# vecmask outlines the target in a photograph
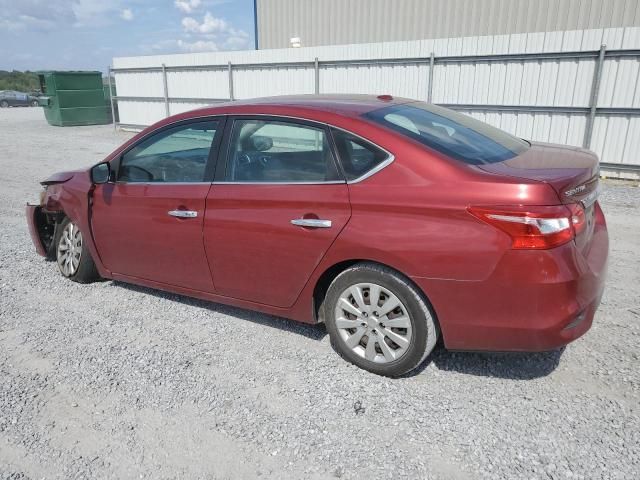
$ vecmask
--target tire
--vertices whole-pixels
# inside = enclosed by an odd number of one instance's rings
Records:
[[[93,260],[88,250],[85,246],[81,230],[66,216],[63,221],[56,226],[54,240],[56,259],[61,274],[65,277],[73,281],[80,283],[89,283],[97,280],[100,278]]]
[[[38,100],[34,100],[30,101],[30,106],[33,107],[38,107],[39,105],[39,104]]]
[[[0,108],[7,108],[9,107],[9,103],[5,100],[1,100],[3,101],[0,101]]]
[[[343,358],[363,369],[382,376],[397,377],[412,371],[422,363],[435,347],[438,337],[435,317],[427,300],[409,279],[390,268],[370,262],[361,262],[347,269],[338,275],[329,287],[323,305],[325,322],[334,348]],[[378,298],[377,307],[373,307],[371,299],[377,294]]]

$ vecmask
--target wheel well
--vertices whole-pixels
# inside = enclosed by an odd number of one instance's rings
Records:
[[[66,217],[63,211],[55,212],[45,212],[39,209],[36,215],[36,223],[39,235],[46,252],[46,258],[49,260],[55,260],[55,251],[54,240],[58,226]]]
[[[325,297],[328,289],[332,282],[341,272],[354,265],[361,262],[374,263],[393,270],[407,280],[422,296],[430,311],[435,323],[440,341],[442,341],[442,331],[440,327],[438,318],[434,308],[431,302],[424,291],[409,277],[400,271],[390,266],[383,263],[364,259],[354,259],[338,263],[328,268],[319,278],[314,289],[313,298],[313,309],[314,317],[317,322],[324,322],[320,308]]]
[[[355,264],[364,260],[355,259],[349,260],[338,263],[328,268],[320,277],[316,283],[313,294],[313,314],[317,322],[324,322],[320,308],[330,285],[337,276],[343,271]]]

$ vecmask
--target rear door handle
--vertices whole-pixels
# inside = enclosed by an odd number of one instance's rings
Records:
[[[331,220],[315,219],[299,218],[301,219],[295,219],[291,220],[291,224],[298,226],[304,227],[315,228],[331,228],[332,224]]]
[[[172,211],[168,211],[168,215],[179,218],[195,218],[198,216],[197,211],[181,210],[170,210]]]

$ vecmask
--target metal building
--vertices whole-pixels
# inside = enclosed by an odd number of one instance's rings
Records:
[[[314,46],[459,37],[482,36],[505,34],[578,30],[617,27],[640,26],[640,0],[256,0],[256,36],[258,49],[286,48],[292,46],[309,47]]]

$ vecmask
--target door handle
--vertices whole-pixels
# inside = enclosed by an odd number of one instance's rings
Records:
[[[170,210],[172,211],[168,211],[168,215],[179,218],[196,218],[198,215],[197,211],[181,210]]]
[[[331,228],[332,224],[331,220],[327,220],[307,218],[302,218],[296,219],[291,220],[291,224],[298,226],[304,227],[315,228]]]

